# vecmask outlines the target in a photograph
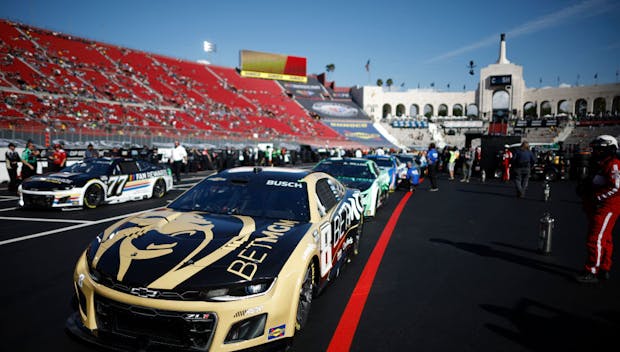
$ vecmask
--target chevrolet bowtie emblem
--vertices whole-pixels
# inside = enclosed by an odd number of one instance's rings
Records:
[[[132,288],[130,291],[131,294],[141,297],[148,298],[153,298],[159,295],[159,291],[151,290],[147,288]]]

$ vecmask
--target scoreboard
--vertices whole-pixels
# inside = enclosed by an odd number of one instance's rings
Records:
[[[282,80],[307,83],[306,69],[307,61],[305,57],[300,57],[285,55],[252,51],[248,50],[240,50],[240,76],[269,79]]]
[[[496,76],[490,76],[490,85],[493,86],[500,86],[511,85],[512,83],[512,76],[510,75],[498,75]]]

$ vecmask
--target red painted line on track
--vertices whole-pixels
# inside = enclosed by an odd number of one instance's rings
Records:
[[[386,248],[400,215],[412,193],[408,192],[401,200],[395,209],[374,248],[355,287],[337,327],[333,335],[327,350],[329,352],[349,351],[360,318],[377,271],[384,254]]]

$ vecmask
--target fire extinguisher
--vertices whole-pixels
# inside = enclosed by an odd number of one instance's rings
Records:
[[[538,248],[538,252],[545,255],[551,255],[552,238],[555,220],[548,211],[543,216],[539,221],[539,229]]]
[[[544,182],[543,193],[543,197],[545,202],[547,202],[549,200],[550,196],[550,185],[548,180],[545,180]]]

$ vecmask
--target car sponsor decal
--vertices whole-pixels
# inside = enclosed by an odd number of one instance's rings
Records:
[[[347,233],[359,225],[352,226],[352,223],[359,222],[362,216],[364,207],[362,203],[360,192],[356,192],[351,195],[351,197],[342,202],[339,208],[336,210],[330,223],[323,224],[320,228],[320,245],[321,277],[325,276],[331,269],[335,262],[340,258],[344,243],[343,239]]]
[[[159,170],[145,172],[134,174],[129,175],[129,181],[144,180],[168,175],[167,170],[163,169]]]
[[[285,324],[275,327],[269,329],[268,334],[268,340],[270,340],[282,337],[285,335],[286,324]]]
[[[93,258],[93,266],[97,266],[103,255],[112,248],[117,248],[119,264],[116,279],[122,282],[133,261],[147,260],[172,254],[177,243],[168,243],[162,244],[152,243],[144,248],[139,248],[134,245],[134,240],[153,230],[172,237],[181,236],[195,237],[198,241],[196,248],[171,269],[150,284],[145,288],[172,289],[244,244],[256,229],[255,220],[246,216],[233,216],[241,221],[242,227],[238,234],[232,237],[220,247],[208,255],[197,260],[196,256],[213,240],[213,223],[197,213],[182,213],[162,211],[161,212],[145,214],[131,219],[125,224],[134,225],[123,229],[122,224],[114,229],[106,230],[102,238],[101,243]],[[160,226],[162,222],[167,223],[175,222],[174,230]],[[195,265],[184,265],[190,261]]]
[[[209,227],[210,237],[206,239],[192,252],[187,257],[182,260],[171,270],[149,285],[149,287],[155,287],[165,289],[172,289],[178,285],[196,274],[204,268],[219,260],[238,248],[249,240],[250,236],[256,229],[256,224],[252,218],[245,216],[235,216],[235,217],[242,221],[242,227],[239,233],[213,252],[202,258],[195,260],[195,256],[210,242],[213,237],[211,230],[213,225]],[[196,213],[196,217],[202,218],[202,222],[208,222],[200,215]],[[183,265],[189,261],[193,261],[194,265]],[[189,223],[190,228],[195,228],[195,224]]]
[[[263,308],[262,306],[256,306],[258,307],[249,308],[238,312],[234,314],[234,318],[237,318],[249,315],[253,315],[262,312]]]
[[[261,232],[262,237],[258,237],[249,242],[238,254],[237,259],[232,262],[227,269],[227,271],[247,280],[251,280],[256,272],[260,264],[266,259],[273,247],[278,241],[280,237],[292,229],[299,222],[288,220],[278,220]]]
[[[207,320],[209,319],[211,315],[208,313],[187,313],[183,315],[183,319],[187,321],[202,321]]]
[[[271,180],[271,179],[266,181],[266,185],[271,186],[289,187],[292,188],[303,188],[303,187],[302,183],[298,182],[293,182],[277,180]]]

